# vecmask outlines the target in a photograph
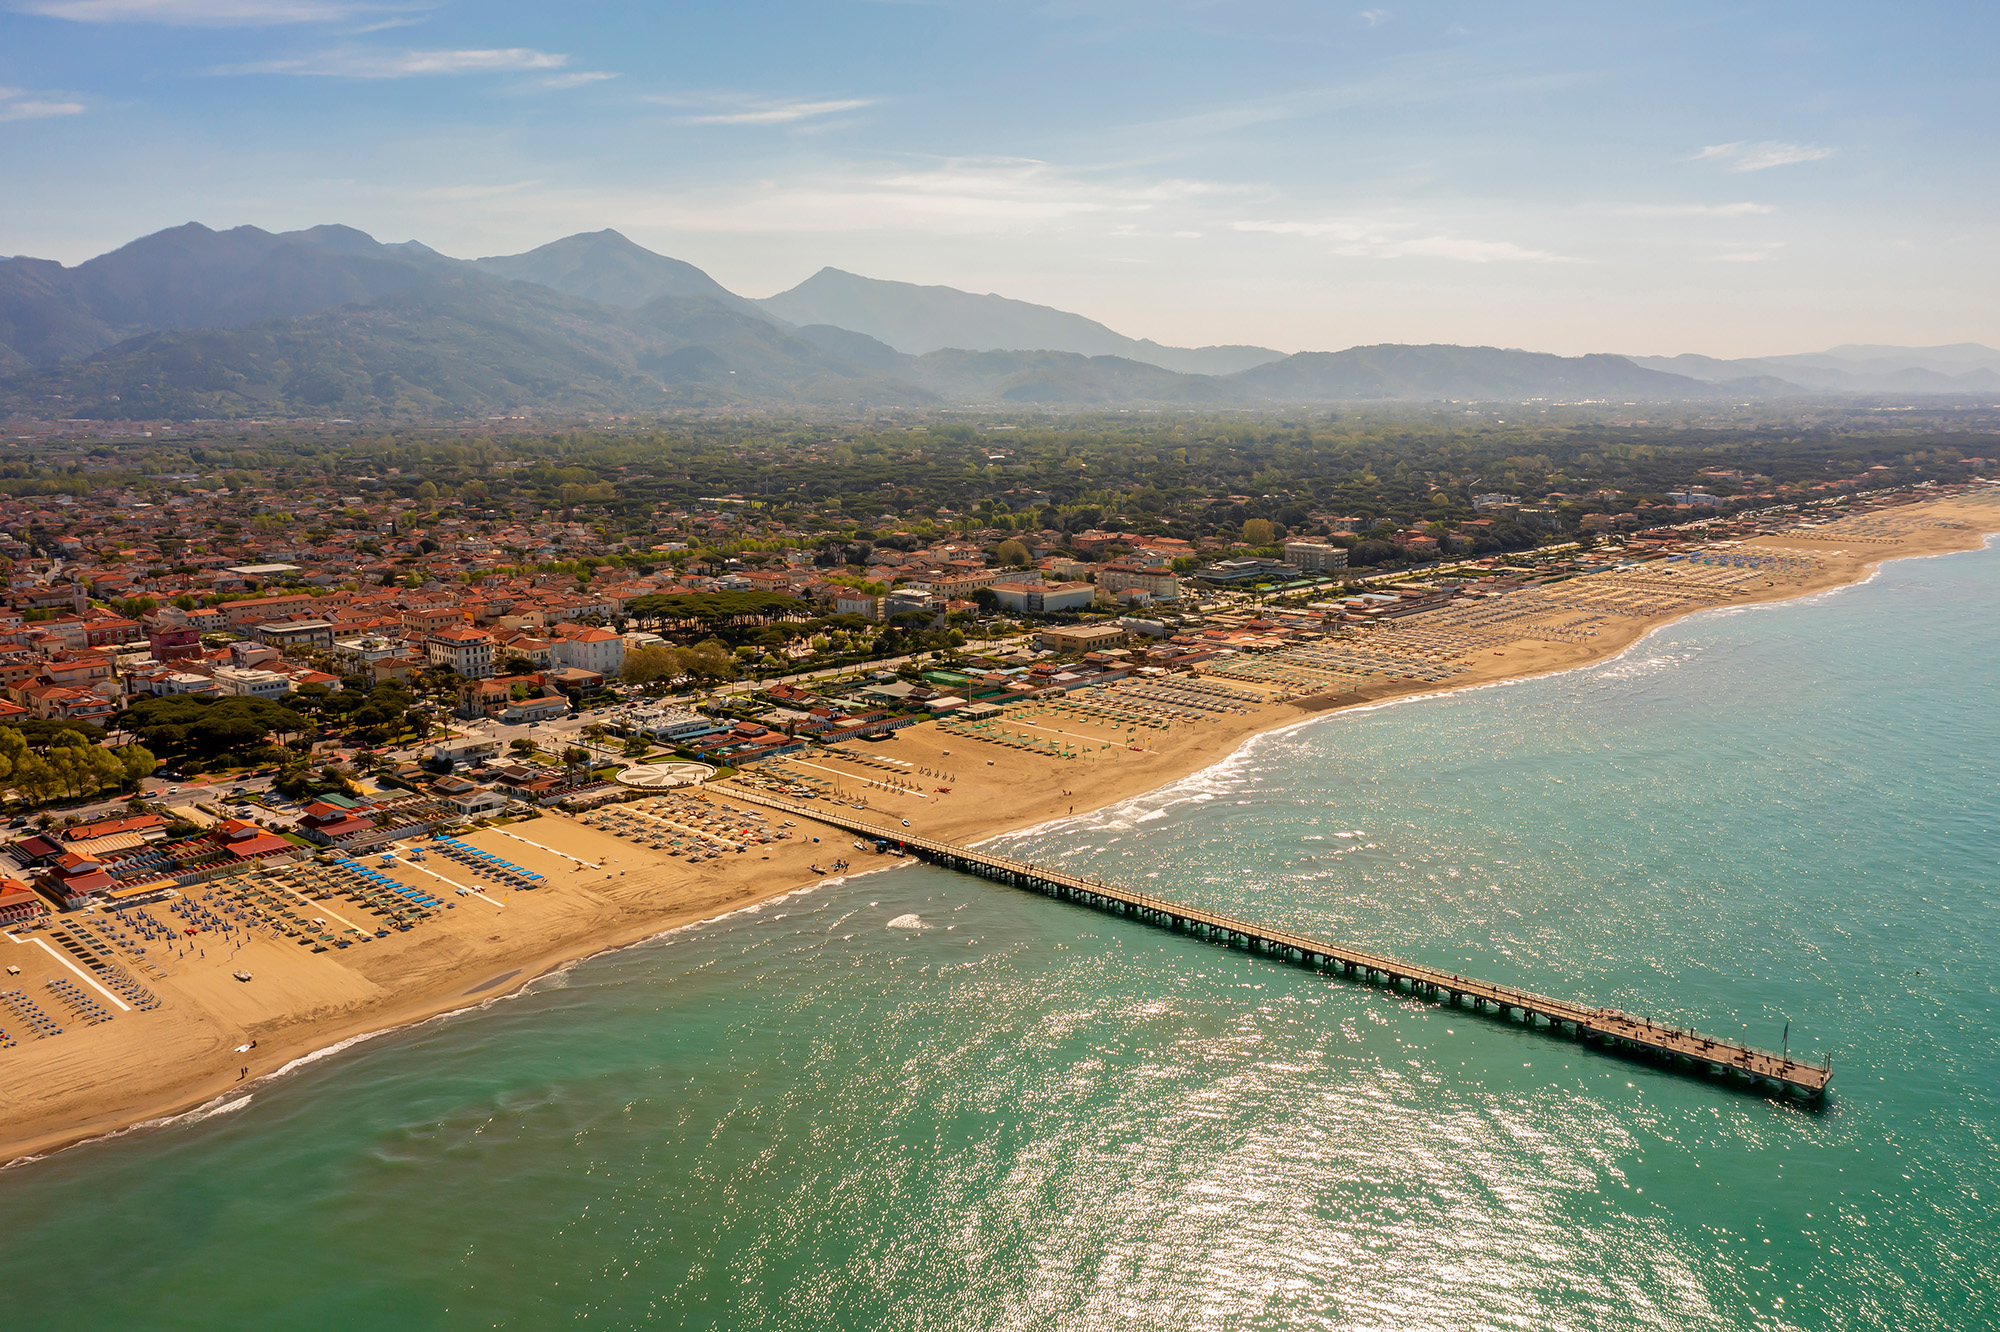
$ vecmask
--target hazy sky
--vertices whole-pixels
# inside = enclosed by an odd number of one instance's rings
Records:
[[[284,229],[335,221],[464,256],[518,251],[571,232],[611,226],[752,296],[784,289],[824,266],[1048,302],[1168,343],[1255,342],[1293,351],[1386,341],[1483,343],[1564,352],[1759,354],[1815,350],[1840,342],[2000,342],[2000,257],[1996,257],[2000,4],[1982,3],[1395,3],[1191,3],[1184,0],[913,0],[897,3],[517,3],[513,0],[0,0],[0,251],[76,261],[185,220]]]

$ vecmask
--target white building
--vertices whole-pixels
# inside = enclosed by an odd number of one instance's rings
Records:
[[[725,728],[709,718],[687,710],[663,706],[654,708],[634,710],[626,716],[625,723],[631,731],[661,741],[671,742],[708,734]]]
[[[441,740],[434,745],[434,758],[438,761],[456,764],[477,762],[498,755],[501,743],[496,739],[475,737]]]
[[[1135,589],[1145,592],[1152,601],[1177,601],[1181,593],[1178,578],[1170,567],[1143,565],[1119,560],[1104,566],[1096,572],[1097,585],[1115,594]]]
[[[511,701],[500,711],[500,721],[512,724],[530,721],[543,721],[565,716],[570,708],[567,698],[560,695],[546,695],[523,700]]]
[[[605,628],[584,628],[557,639],[553,646],[557,660],[564,666],[589,671],[615,679],[621,669],[626,645],[622,635]]]
[[[490,635],[480,629],[458,628],[433,632],[425,640],[427,656],[433,664],[447,666],[463,677],[473,679],[489,678],[493,675],[494,657],[494,644]]]
[[[1283,562],[1304,572],[1325,573],[1340,571],[1347,569],[1348,553],[1345,548],[1333,544],[1293,541],[1283,545]]]
[[[528,659],[541,669],[558,665],[553,640],[517,633],[500,642],[496,651],[502,658],[518,656]]]
[[[1006,608],[1031,613],[1048,613],[1089,608],[1095,598],[1097,589],[1092,584],[1079,582],[1045,584],[1041,583],[1006,582],[993,584],[991,589]]]
[[[247,696],[265,698],[277,698],[291,691],[291,680],[286,675],[270,671],[232,667],[217,667],[212,678],[219,693],[225,696]]]
[[[383,637],[372,636],[335,640],[331,651],[334,656],[345,664],[357,667],[371,666],[378,661],[400,656],[407,650],[402,642]]]
[[[514,803],[514,799],[489,786],[476,786],[469,790],[443,795],[444,800],[461,813],[470,816],[505,808]]]

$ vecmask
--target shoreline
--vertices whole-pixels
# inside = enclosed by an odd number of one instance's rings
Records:
[[[269,1028],[273,1039],[254,1038],[261,1069],[241,1080],[231,1076],[239,1056],[209,1042],[198,1053],[207,1065],[192,1077],[173,1079],[154,1067],[152,1085],[116,1091],[90,1113],[45,1088],[41,1103],[22,1107],[27,1115],[0,1114],[9,1123],[0,1140],[0,1170],[28,1166],[69,1150],[152,1130],[173,1128],[240,1111],[276,1081],[362,1044],[528,995],[536,984],[600,957],[761,910],[770,903],[914,862],[903,858],[800,879],[814,855],[839,854],[831,844],[817,854],[803,818],[797,840],[772,846],[767,888],[754,862],[737,861],[696,873],[679,866],[640,866],[635,882],[596,892],[601,881],[579,886],[587,898],[581,909],[574,895],[561,905],[591,917],[538,951],[517,943],[499,950],[479,946],[464,928],[445,941],[431,934],[398,949],[362,950],[364,965],[389,952],[379,982],[403,987],[397,997],[358,993],[379,985],[354,986],[339,1013],[307,1012],[234,1023],[238,1034]],[[1386,680],[1380,694],[1322,708],[1301,707],[1297,700],[1268,698],[1251,713],[1201,722],[1154,750],[1065,770],[1044,759],[1048,769],[1021,781],[1019,772],[975,769],[972,781],[953,780],[968,802],[918,794],[911,798],[931,804],[870,808],[874,814],[905,815],[927,835],[976,844],[1025,835],[1159,794],[1246,755],[1257,740],[1340,715],[1529,681],[1605,664],[1627,655],[1658,632],[1698,614],[1801,601],[1867,584],[1890,562],[1991,549],[2000,530],[2000,506],[1963,504],[1945,499],[1878,512],[1913,516],[1945,510],[1963,526],[1924,532],[1919,539],[1830,554],[1824,576],[1711,605],[1688,606],[1618,626],[1603,645],[1549,643],[1522,650],[1523,661],[1459,683],[1412,688]],[[576,821],[554,813],[513,827],[539,837],[569,829],[584,847],[601,842],[628,855],[626,844],[585,829]],[[981,747],[925,724],[901,731],[895,755],[932,747],[929,759],[953,757],[945,742]],[[656,886],[678,893],[672,904],[633,903],[626,888],[644,892]],[[74,1072],[80,1060],[51,1057],[43,1062],[49,1077]],[[729,809],[727,782],[702,789],[704,802]],[[537,914],[555,906],[556,887],[541,900],[507,902]],[[17,1070],[25,1045],[0,1053],[0,1074]],[[227,1008],[200,1013],[218,1032],[231,1026]],[[1797,536],[1782,533],[1741,544],[1787,547]],[[17,1086],[0,1082],[0,1113],[16,1104]],[[458,954],[436,967],[434,954],[456,948]],[[849,837],[825,825],[814,825],[821,834]],[[621,860],[603,853],[595,870]],[[157,1055],[161,1063],[177,1056],[169,1046]],[[843,773],[857,784],[870,779],[861,773]],[[91,1066],[83,1075],[103,1077],[105,1069]],[[407,958],[408,971],[392,965]]]

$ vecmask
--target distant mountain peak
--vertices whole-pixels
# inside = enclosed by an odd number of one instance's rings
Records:
[[[1113,356],[1185,374],[1227,374],[1279,359],[1282,353],[1259,347],[1174,348],[1126,336],[1081,315],[990,293],[981,295],[946,286],[870,278],[827,265],[795,287],[756,303],[796,326],[826,325],[861,333],[908,354],[923,355],[939,350],[1068,352],[1090,357]]]
[[[529,282],[614,307],[636,309],[663,297],[703,297],[767,321],[771,317],[754,303],[733,294],[695,265],[650,251],[612,228],[570,235],[518,255],[484,257],[470,262],[481,271],[509,280]]]

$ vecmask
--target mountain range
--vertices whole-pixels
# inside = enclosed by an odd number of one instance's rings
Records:
[[[1991,392],[2000,388],[2000,353],[1979,344],[1963,343],[1932,347],[1912,348],[1845,344],[1822,353],[1728,360],[1690,354],[1668,357],[1630,357],[1636,365],[1716,383],[1761,377],[1781,380],[1806,391],[1929,395]]]
[[[74,267],[35,258],[0,259],[0,413],[152,420],[254,415],[447,418],[520,411],[619,412],[774,403],[849,408],[943,404],[1244,406],[1379,400],[1672,400],[1830,392],[1956,393],[2000,388],[2000,353],[1972,344],[1934,348],[1840,347],[1821,354],[1732,361],[1701,357],[1560,356],[1484,347],[1390,345],[1290,354],[1253,346],[1171,347],[1125,336],[1080,315],[990,294],[870,279],[829,267],[780,295],[753,301],[729,291],[697,266],[643,249],[613,230],[574,235],[519,255],[457,260],[413,241],[386,245],[353,228],[331,225],[284,233],[189,224],[153,234]]]
[[[792,289],[756,303],[766,311],[797,325],[825,324],[864,333],[900,351],[918,356],[943,349],[1016,351],[1048,350],[1124,358],[1187,374],[1226,375],[1284,358],[1282,352],[1255,346],[1168,347],[1149,340],[1134,340],[1082,316],[993,294],[977,295],[946,287],[870,279],[829,267]]]

